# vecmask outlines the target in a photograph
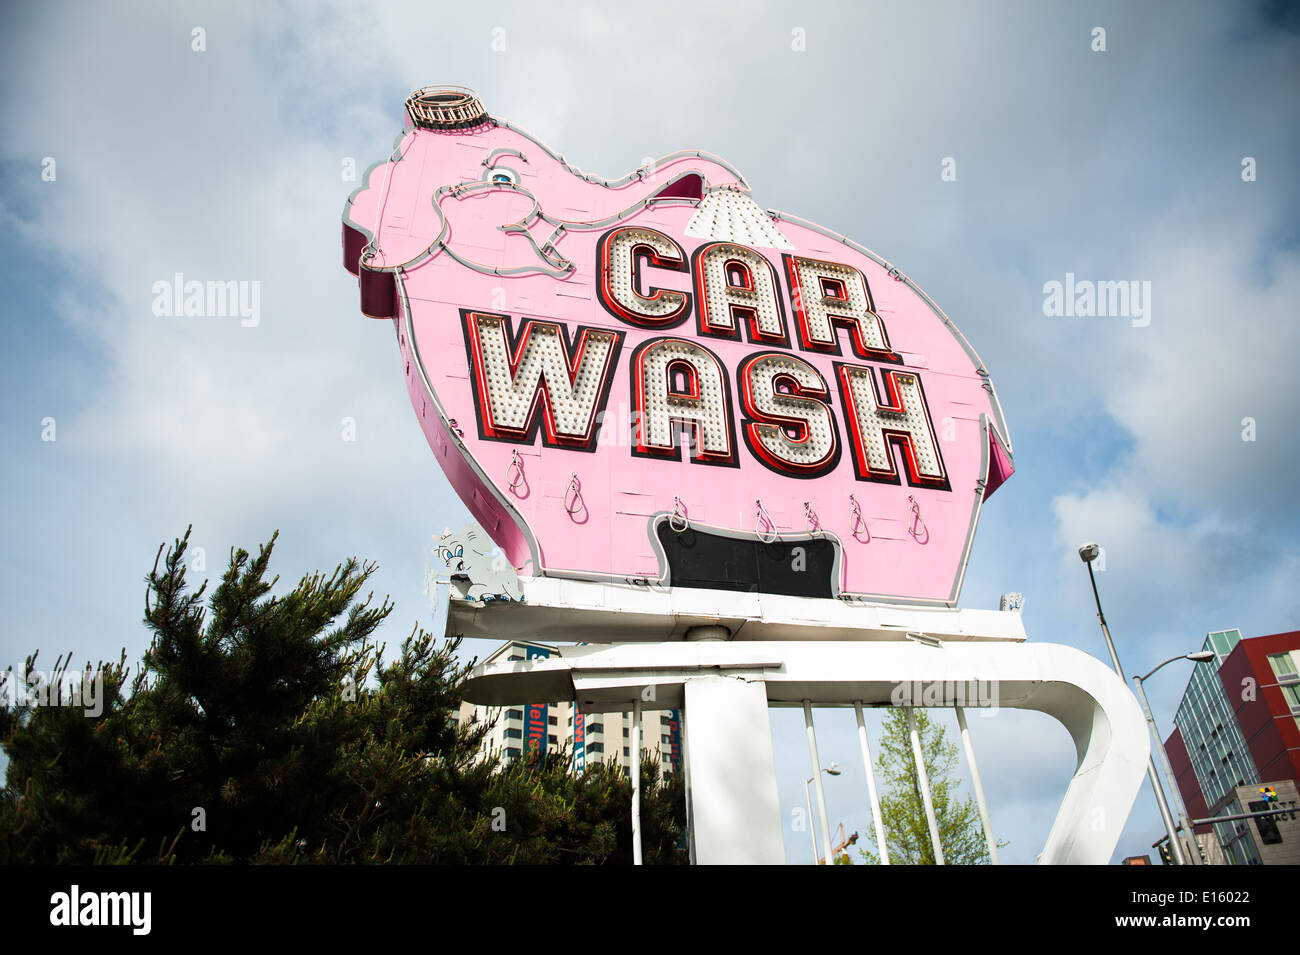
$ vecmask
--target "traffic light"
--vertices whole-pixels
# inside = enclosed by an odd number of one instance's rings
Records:
[[[1167,838],[1159,843],[1158,848],[1162,865],[1175,865],[1172,851],[1171,844]]]

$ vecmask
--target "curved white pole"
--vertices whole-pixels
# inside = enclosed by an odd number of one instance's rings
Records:
[[[933,849],[937,866],[945,864],[939,833],[920,741],[918,727],[913,707],[908,706],[907,712],[914,758],[919,784],[921,791]]]
[[[821,778],[821,769],[816,740],[810,701],[805,700],[803,704],[810,757],[812,764],[812,771],[819,807],[821,811],[820,826],[824,851],[824,858],[828,866],[832,863],[831,852],[831,846],[824,789]]]
[[[972,782],[992,864],[1000,864],[996,841],[992,831],[991,822],[968,728],[963,707],[956,707],[956,714],[964,747],[972,777]]]
[[[812,860],[814,865],[817,864],[819,856],[817,851],[815,818],[813,813],[811,799],[811,785],[813,780],[810,777],[805,784],[806,805],[808,810],[807,825],[812,845]]]
[[[876,837],[878,854],[882,865],[890,865],[888,851],[876,786],[867,730],[865,726],[862,703],[859,701],[854,703],[857,721],[859,740],[866,772],[869,800]]]
[[[631,752],[632,820],[633,865],[642,865],[642,855],[640,809],[640,790],[641,748],[640,744],[641,724],[641,703],[639,695],[634,701],[633,720],[631,731]]]

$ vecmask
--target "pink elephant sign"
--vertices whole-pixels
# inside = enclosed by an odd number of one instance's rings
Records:
[[[344,264],[358,278],[362,312],[392,323],[411,402],[437,461],[475,518],[520,573],[608,581],[637,586],[682,586],[955,605],[983,501],[1012,474],[1011,444],[986,366],[946,315],[900,271],[867,249],[800,217],[759,207],[739,170],[709,153],[681,150],[613,180],[592,175],[503,118],[488,115],[474,93],[451,86],[419,90],[408,99],[406,123],[389,157],[370,167],[343,213]]]

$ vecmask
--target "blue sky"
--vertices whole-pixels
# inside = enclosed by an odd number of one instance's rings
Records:
[[[339,226],[348,157],[362,169],[389,150],[408,90],[437,82],[472,86],[491,110],[542,137],[584,169],[615,177],[675,148],[706,148],[745,173],[761,206],[788,210],[847,234],[898,264],[951,315],[991,368],[1014,440],[1017,474],[985,507],[961,604],[995,608],[1000,592],[1025,591],[1029,637],[1104,653],[1077,544],[1095,538],[1108,548],[1099,584],[1125,666],[1133,673],[1200,644],[1206,630],[1237,626],[1248,636],[1300,628],[1296,579],[1297,361],[1300,34],[1286,5],[1152,4],[758,4],[705,10],[694,4],[551,6],[116,4],[6,6],[0,37],[4,98],[0,117],[0,249],[4,279],[3,556],[0,664],[72,650],[77,661],[143,653],[143,579],[158,546],[192,524],[213,576],[234,544],[250,548],[280,528],[276,566],[288,578],[357,555],[380,562],[375,588],[398,604],[385,635],[392,645],[430,614],[421,585],[431,536],[468,519],[431,457],[405,395],[390,330],[359,315],[354,281],[340,267]],[[972,724],[1005,861],[1033,862],[1074,765],[1066,732],[1043,716],[1006,712]],[[261,322],[155,317],[151,286],[173,276],[261,282]],[[1070,272],[1083,279],[1151,281],[1151,321],[1045,317],[1042,286]],[[822,756],[847,770],[827,787],[832,820],[868,832],[851,712],[819,714]],[[807,762],[797,711],[773,714],[784,808],[800,806]],[[1160,832],[1152,796],[1143,788],[1116,856],[1145,851]],[[1188,674],[1170,666],[1148,688],[1166,732]],[[790,859],[806,859],[807,834],[788,833]],[[356,419],[356,441],[340,440],[342,418]],[[42,441],[42,419],[55,418],[57,441]],[[956,181],[940,179],[943,158],[956,159]],[[1094,27],[1106,29],[1106,51],[1092,50]],[[1255,159],[1256,181],[1242,181],[1243,158]],[[56,160],[54,182],[41,179],[45,157]],[[1240,438],[1249,416],[1257,439]]]

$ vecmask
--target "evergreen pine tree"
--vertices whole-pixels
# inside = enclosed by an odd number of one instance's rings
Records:
[[[309,574],[283,596],[272,593],[279,578],[267,578],[276,535],[254,556],[236,549],[218,586],[205,601],[206,583],[194,590],[186,582],[188,532],[155,561],[148,577],[144,621],[153,638],[138,674],[131,679],[124,660],[86,672],[106,680],[103,712],[91,717],[78,708],[8,704],[0,709],[0,740],[10,760],[0,798],[0,863],[175,862],[462,863],[626,863],[631,861],[630,784],[622,770],[600,764],[575,775],[564,757],[501,764],[479,751],[488,726],[459,724],[460,687],[470,665],[457,662],[458,639],[440,642],[416,627],[390,665],[372,638],[393,607],[361,595],[376,566],[348,559],[329,575]],[[656,763],[643,764],[643,845],[647,863],[683,862],[684,791],[676,779],[661,786]]]

